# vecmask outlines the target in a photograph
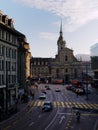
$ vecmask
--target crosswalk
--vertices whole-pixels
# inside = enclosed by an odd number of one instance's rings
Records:
[[[70,102],[58,101],[54,101],[52,102],[53,106],[53,107],[57,108],[55,107],[69,108],[75,107],[78,108],[91,109],[97,109],[98,111],[98,104],[96,103],[90,103],[76,102]],[[28,105],[31,107],[38,107],[43,106],[44,102],[45,101],[31,101],[31,103],[30,101]]]

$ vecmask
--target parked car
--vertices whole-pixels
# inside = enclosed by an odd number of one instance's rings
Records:
[[[39,99],[45,99],[46,97],[47,96],[43,93],[41,93],[39,97]]]
[[[75,91],[75,87],[72,85],[67,85],[66,88],[68,90]]]
[[[50,101],[45,101],[42,108],[42,111],[51,111],[53,108],[52,102]]]

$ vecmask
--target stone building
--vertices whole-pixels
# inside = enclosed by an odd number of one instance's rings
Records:
[[[64,42],[62,30],[62,25],[61,23],[60,31],[60,35],[57,41],[57,45],[58,49],[57,56],[56,54],[55,58],[36,58],[32,57],[31,62],[31,72],[33,80],[35,78],[45,78],[51,80],[51,82],[52,82],[59,79],[63,81],[65,83],[67,83],[73,79],[81,79],[82,75],[81,62],[77,60],[75,56],[73,54],[73,50],[67,47],[66,42],[65,40]]]
[[[25,39],[26,39],[25,35],[21,33],[15,29],[13,23],[13,19],[9,18],[8,15],[4,15],[2,11],[0,11],[0,107],[8,109],[7,108],[10,106],[16,103],[15,102],[15,101],[18,96],[18,88],[19,82],[21,77],[25,79],[24,80],[31,74],[29,73],[28,75],[26,71],[28,70],[27,63],[26,63],[29,52],[29,45],[26,41]],[[20,49],[22,44],[24,49],[23,51]],[[23,59],[25,61],[20,63],[20,60]],[[24,71],[24,73],[21,73],[21,71]],[[23,39],[22,41],[19,39]],[[29,67],[30,69],[30,64]],[[20,58],[21,56],[21,59]]]
[[[18,72],[18,79],[19,87],[22,88],[26,87],[26,85],[27,81],[30,76],[30,64],[31,54],[29,50],[30,48],[28,43],[27,42],[26,38],[24,37],[19,37],[18,42],[19,40],[18,54],[18,69],[19,67]]]

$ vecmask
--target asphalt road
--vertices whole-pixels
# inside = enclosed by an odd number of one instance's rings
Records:
[[[66,90],[65,86],[61,85],[49,85],[51,89],[50,90],[46,90],[44,84],[40,84],[38,88],[33,88],[32,86],[32,89],[36,89],[33,91],[35,92],[35,96],[34,100],[31,100],[22,112],[17,114],[8,120],[0,124],[0,130],[85,130],[97,130],[96,127],[98,119],[98,113],[95,113],[97,112],[92,110],[98,110],[98,102],[96,102],[92,96],[92,95],[96,93],[91,93],[90,97],[89,95],[90,100],[85,100],[85,96],[80,96],[77,98],[76,94],[70,91]],[[53,105],[53,110],[49,112],[42,112],[42,107],[43,103],[45,100],[49,100],[52,101]],[[38,98],[40,94],[42,89],[45,89],[46,93],[47,92],[46,97],[47,98],[43,100],[39,100]],[[77,123],[76,117],[75,114],[77,109],[79,109],[81,113],[81,116],[80,123]],[[56,87],[61,89],[61,92],[55,92]],[[92,97],[93,100],[91,100],[91,96]],[[74,110],[73,108],[74,106]]]

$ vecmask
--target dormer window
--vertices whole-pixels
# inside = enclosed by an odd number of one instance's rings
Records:
[[[13,21],[13,19],[8,19],[8,26],[12,27],[13,28],[14,28]]]
[[[7,15],[3,15],[2,17],[2,21],[7,25],[8,25],[8,16]]]

